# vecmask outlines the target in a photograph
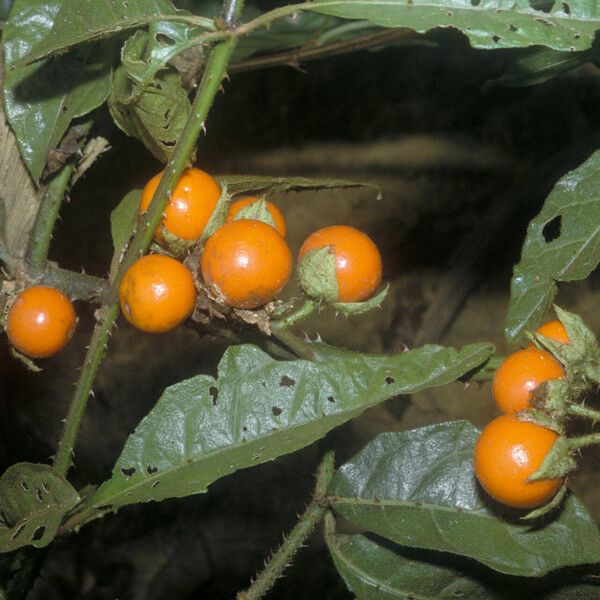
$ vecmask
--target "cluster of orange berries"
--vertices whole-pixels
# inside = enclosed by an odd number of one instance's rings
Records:
[[[518,509],[532,508],[546,503],[556,494],[563,484],[563,478],[529,481],[529,477],[539,470],[546,456],[559,436],[555,431],[535,423],[519,420],[516,413],[532,408],[532,394],[536,388],[549,381],[565,377],[565,372],[561,364],[547,351],[541,350],[531,345],[510,355],[496,371],[492,386],[494,399],[498,408],[503,414],[490,422],[482,431],[475,447],[474,459],[476,475],[481,485],[492,498],[505,505]],[[539,328],[537,332],[557,342],[568,345],[569,339],[563,324],[558,321],[552,321]]]
[[[271,202],[264,203],[274,225],[252,218],[244,218],[239,213],[259,199],[246,196],[231,203],[225,221],[205,242],[200,261],[200,276],[212,295],[223,304],[236,309],[256,309],[276,299],[289,280],[292,272],[292,254],[285,239],[286,225],[280,210]],[[125,273],[119,288],[119,302],[123,315],[132,325],[146,332],[157,333],[169,331],[187,319],[195,308],[197,291],[194,275],[182,262],[164,254],[151,254],[138,259]],[[43,286],[35,286],[27,289],[17,296],[8,313],[7,331],[10,342],[19,352],[35,358],[49,357],[65,346],[74,330],[76,319],[72,303],[59,290]],[[335,258],[335,272],[339,302],[360,302],[369,298],[380,285],[382,276],[382,260],[377,247],[367,235],[353,227],[337,225],[318,230],[307,238],[300,249],[299,261],[312,250],[329,247]],[[167,247],[171,238],[193,244],[200,239],[220,199],[222,189],[207,173],[195,168],[185,170],[172,192],[161,223],[154,235],[154,241]],[[146,211],[159,184],[162,173],[152,178],[144,188],[139,207],[140,215]]]

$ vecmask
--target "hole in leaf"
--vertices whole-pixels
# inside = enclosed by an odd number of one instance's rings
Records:
[[[561,235],[562,217],[561,215],[558,215],[552,219],[545,224],[542,230],[542,234],[546,243],[549,243],[556,239]]]
[[[158,481],[153,482],[151,486],[151,488],[155,488],[160,484],[160,480],[156,480]]]
[[[335,398],[332,396],[328,396],[327,399],[328,401],[333,403],[335,402]]]
[[[562,2],[562,7],[565,14],[570,14],[570,7],[567,2]]]
[[[61,110],[63,113],[67,113],[69,110],[68,106],[64,105],[63,105],[61,109]]]
[[[45,526],[41,526],[37,528],[36,529],[31,538],[32,541],[39,541],[43,536],[45,532]]]
[[[474,6],[479,6],[480,4],[480,0],[471,0],[471,5]]]
[[[37,490],[36,488],[36,496],[39,502],[43,502],[43,494],[42,490],[38,488]]]
[[[156,467],[148,466],[147,469],[148,474],[153,474],[157,472],[158,470],[158,468]]]
[[[509,30],[512,32],[516,32],[518,31],[518,27],[513,24],[509,24]]]
[[[22,523],[15,531],[12,535],[11,538],[11,540],[15,540],[16,538],[20,536],[24,529],[26,525],[26,523]]]
[[[275,406],[273,407],[272,408],[272,412],[274,416],[279,416],[283,412],[281,408]]]
[[[574,39],[579,40],[581,37],[582,36],[578,33],[575,33],[573,36]]]
[[[26,482],[27,481],[21,481],[21,485],[25,491],[29,491],[29,488]]]
[[[449,11],[446,13],[448,17],[452,17],[453,16],[453,12],[451,11]]]
[[[249,431],[247,430],[249,429],[245,426],[243,426],[242,430],[245,432]]]
[[[131,477],[136,471],[136,469],[132,467],[133,468],[126,469],[128,468],[122,468],[121,470],[124,476],[129,477]]]
[[[279,386],[284,387],[292,387],[294,386],[296,382],[292,379],[285,375],[281,378]]]
[[[212,398],[213,407],[214,406],[216,406],[218,398],[219,392],[217,387],[213,386],[212,385],[209,389],[209,394]]]
[[[104,505],[98,506],[98,510],[101,511],[109,511],[113,508],[111,504],[108,504]]]
[[[493,35],[492,38],[492,39],[494,42],[495,43],[500,43],[498,42],[502,39],[501,37],[497,35]]]
[[[393,377],[389,376],[388,375],[385,379],[385,383],[388,385],[395,383],[395,379]]]

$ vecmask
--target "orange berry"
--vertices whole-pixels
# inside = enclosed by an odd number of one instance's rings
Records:
[[[284,217],[280,210],[276,205],[269,201],[266,201],[266,206],[268,211],[273,219],[276,229],[281,236],[285,237],[287,229]],[[239,211],[243,208],[259,200],[257,197],[243,197],[231,203],[226,220],[226,222],[232,222]]]
[[[342,225],[336,225],[320,229],[311,234],[302,244],[299,255],[300,259],[310,251],[330,246],[335,256],[336,268],[336,277],[339,291],[338,302],[359,302],[368,299],[381,284],[382,276],[382,260],[378,249],[370,237],[361,231],[353,227]]]
[[[124,316],[135,327],[145,332],[156,333],[166,332],[176,327],[188,318],[194,309],[196,297],[196,290],[192,274],[183,264],[173,258],[157,254],[145,256],[136,261],[126,272],[119,286],[119,303]]]
[[[74,330],[76,323],[76,315],[71,301],[61,292],[57,289],[45,286],[34,286],[26,289],[17,296],[9,311],[7,321],[7,333],[10,343],[21,353],[34,358],[45,358],[53,355],[62,349],[68,342]]]
[[[519,421],[515,416],[502,415],[489,423],[482,431],[475,447],[474,456],[475,473],[480,483],[487,493],[500,503],[516,508],[531,508],[543,504],[552,498],[562,486],[563,480],[559,478],[528,481],[529,477],[539,470],[547,454],[559,436],[554,431],[533,423]]]
[[[232,307],[242,309],[252,309],[263,305],[277,297],[289,280],[292,269],[292,258],[290,249],[285,241],[274,228],[260,221],[244,219],[227,223],[217,230],[207,241],[201,259],[201,272],[205,283],[213,288],[218,295],[222,296],[225,303]]]
[[[569,344],[570,342],[567,332],[563,324],[558,320],[554,320],[546,323],[539,327],[536,332],[545,336],[546,337],[563,344]],[[531,342],[528,347],[535,347]]]
[[[565,376],[565,371],[558,361],[548,352],[534,348],[527,348],[511,354],[500,366],[495,373],[492,385],[494,399],[500,411],[508,414],[515,413],[530,408],[531,392],[540,385],[551,380],[559,379]]]
[[[221,191],[217,183],[205,172],[196,168],[187,168],[172,191],[161,225],[155,233],[154,238],[158,243],[164,243],[164,238],[161,231],[163,228],[173,235],[182,240],[195,241],[200,237],[213,212],[220,197]],[[143,214],[148,208],[162,176],[162,172],[150,180],[144,187],[138,213]]]

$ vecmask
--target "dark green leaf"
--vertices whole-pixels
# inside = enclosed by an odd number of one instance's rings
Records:
[[[477,344],[465,347],[460,352],[438,346],[427,346],[389,357],[368,355],[340,351],[321,344],[312,344],[321,360],[315,361],[277,361],[256,347],[247,345],[228,348],[220,362],[217,379],[201,375],[179,383],[167,389],[154,408],[129,438],[109,480],[102,484],[90,502],[95,507],[117,507],[132,503],[182,496],[204,492],[210,484],[223,476],[297,450],[324,436],[329,430],[357,416],[367,408],[398,394],[407,394],[453,381],[488,358],[493,349],[488,344]]]
[[[327,189],[360,187],[364,187],[374,189],[380,194],[380,188],[372,183],[358,182],[346,180],[325,179],[296,177],[283,178],[279,177],[241,175],[224,175],[216,178],[221,185],[227,185],[228,190],[231,195],[236,195],[244,193],[277,193],[297,191]]]
[[[554,8],[549,12],[533,9],[529,0],[411,0],[316,0],[306,5],[307,10],[349,19],[363,19],[384,27],[406,27],[422,33],[436,27],[456,27],[465,33],[474,47],[481,48],[525,47],[535,45],[541,45],[562,51],[584,50],[590,47],[596,32],[600,27],[600,14],[596,2],[554,1]]]
[[[122,255],[128,244],[133,231],[138,219],[138,208],[140,204],[142,190],[132,190],[125,196],[111,214],[111,232],[114,249],[113,262],[111,265],[111,273],[116,273]]]
[[[54,538],[64,515],[77,504],[79,498],[75,489],[48,465],[28,463],[18,463],[6,470],[0,479],[0,508],[7,525],[0,525],[0,552],[11,551],[26,545],[41,547],[48,545]]]
[[[498,513],[476,483],[472,460],[474,445],[480,432],[464,420],[421,428],[407,432],[382,434],[338,470],[331,484],[332,506],[345,517],[377,534],[402,545],[453,553],[472,558],[502,573],[525,576],[539,576],[559,567],[600,561],[600,534],[585,507],[574,495],[568,495],[557,518],[534,527],[529,523],[507,520]]]
[[[189,13],[175,9],[170,0],[129,0],[125,1],[105,0],[63,0],[60,10],[56,16],[53,27],[46,37],[20,55],[21,62],[25,64],[40,60],[52,55],[65,52],[78,44],[87,43],[114,35],[124,31],[145,26],[156,21],[167,20],[171,17],[183,17]],[[206,27],[212,28],[211,22],[207,19]]]
[[[541,212],[530,222],[523,247],[520,263],[515,266],[511,286],[511,301],[509,307],[505,332],[507,340],[512,343],[519,341],[527,330],[534,330],[556,294],[556,281],[572,281],[586,278],[600,261],[600,162],[600,152],[596,152],[581,166],[565,175],[556,185],[546,200]]]
[[[180,74],[172,70],[157,74],[150,65],[153,59],[146,59],[148,53],[152,54],[152,49],[157,43],[156,39],[147,32],[137,31],[124,45],[122,55],[122,65],[115,71],[109,99],[109,109],[116,123],[125,133],[139,139],[157,159],[167,163],[186,124],[191,105],[187,93],[183,87]],[[157,78],[150,83],[143,81],[151,71]]]
[[[108,96],[111,68],[112,44],[104,43],[96,44],[59,59],[25,67],[14,66],[39,41],[47,36],[63,0],[16,0],[3,33],[6,65],[4,87],[5,106],[7,118],[16,135],[21,154],[34,180],[38,181],[43,171],[49,149],[58,146],[73,119],[85,115],[102,104]]]
[[[404,548],[374,536],[336,534],[327,537],[328,547],[337,569],[349,588],[359,600],[576,600],[586,600],[600,597],[600,585],[586,580],[580,573],[562,571],[558,574],[536,579],[526,579],[499,575],[475,563],[445,554]]]
[[[1,20],[5,20],[7,19],[13,3],[13,0],[0,0],[0,18]]]
[[[502,85],[510,87],[520,87],[540,84],[556,76],[574,69],[591,60],[595,54],[592,50],[577,52],[562,52],[543,47],[527,49],[508,69],[496,82]]]

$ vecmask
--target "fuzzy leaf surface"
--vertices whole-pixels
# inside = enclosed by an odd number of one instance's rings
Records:
[[[8,552],[26,545],[41,547],[48,545],[55,537],[62,519],[66,512],[75,506],[79,499],[77,492],[69,483],[48,465],[29,463],[17,463],[6,470],[0,479],[0,507],[5,523],[0,524],[0,552]]]
[[[401,545],[452,553],[472,558],[499,572],[522,576],[540,576],[561,567],[598,562],[600,558],[600,533],[584,505],[573,495],[569,493],[557,518],[536,525],[503,518],[499,508],[493,505],[476,483],[472,455],[479,431],[464,420],[420,428],[406,432],[381,434],[352,459],[339,469],[332,480],[329,491],[333,508],[345,517],[358,525]]]
[[[540,45],[563,51],[585,50],[591,46],[596,32],[600,27],[600,7],[595,1],[554,0],[550,11],[534,9],[530,0],[326,0],[317,0],[306,5],[308,10],[343,18],[368,20],[375,25],[393,28],[409,28],[422,33],[437,27],[450,27],[459,29],[468,37],[473,47],[491,49]]]
[[[7,118],[16,135],[21,155],[36,183],[42,175],[49,150],[59,145],[72,120],[88,113],[102,104],[108,96],[111,72],[112,45],[108,43],[95,44],[63,57],[23,67],[14,65],[41,40],[46,38],[62,5],[64,0],[16,0],[3,32],[5,59],[4,99]]]
[[[511,286],[511,297],[505,329],[506,338],[511,343],[516,343],[522,338],[526,330],[534,330],[556,294],[556,281],[564,282],[584,279],[593,271],[600,261],[600,151],[596,151],[586,162],[560,179],[547,198],[541,211],[529,224],[519,263],[514,268]]]
[[[345,352],[320,344],[313,344],[320,361],[277,361],[253,345],[232,346],[225,352],[218,368],[218,379],[202,374],[167,388],[155,406],[129,438],[109,480],[101,485],[90,501],[94,507],[117,507],[132,503],[176,497],[205,492],[212,482],[237,470],[266,462],[299,449],[324,436],[328,431],[357,416],[367,408],[398,394],[407,394],[453,381],[488,358],[494,348],[487,344],[474,344],[459,350],[430,345],[388,357]]]

